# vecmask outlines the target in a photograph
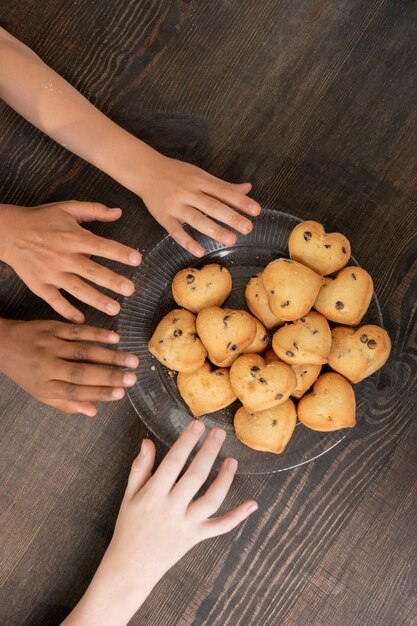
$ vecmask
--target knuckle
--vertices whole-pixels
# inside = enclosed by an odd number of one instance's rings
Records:
[[[66,387],[66,397],[71,400],[77,400],[78,398],[79,393],[77,385],[72,383],[68,383]]]
[[[71,337],[78,337],[81,335],[82,329],[83,327],[80,325],[74,325],[70,327],[70,329],[69,333]]]
[[[80,384],[83,380],[84,378],[83,369],[80,367],[74,366],[70,368],[69,373],[69,377],[72,382]]]
[[[89,355],[89,350],[88,346],[84,345],[83,345],[75,347],[74,356],[77,360],[83,361],[88,359]]]

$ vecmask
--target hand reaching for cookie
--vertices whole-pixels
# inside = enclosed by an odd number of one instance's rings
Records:
[[[155,473],[151,475],[155,459],[155,447],[151,441],[144,440],[139,454],[133,464],[112,540],[96,573],[86,593],[72,613],[63,621],[63,626],[81,626],[95,624],[102,626],[124,626],[139,608],[160,578],[196,544],[206,539],[229,532],[258,508],[256,502],[249,500],[219,517],[212,517],[223,503],[231,486],[237,466],[236,459],[225,459],[216,478],[208,488],[205,494],[194,501],[195,496],[207,479],[225,438],[225,431],[217,428],[211,431],[186,472],[180,476],[190,454],[204,432],[204,423],[192,422],[178,439],[161,463]]]
[[[251,188],[251,183],[234,184],[224,181],[191,164],[169,158],[155,152],[143,162],[144,171],[138,189],[134,185],[127,185],[138,193],[145,203],[149,211],[174,239],[178,243],[194,255],[200,257],[204,255],[204,248],[189,235],[183,228],[185,224],[227,246],[235,244],[236,235],[219,224],[219,222],[243,234],[248,234],[252,229],[252,222],[234,209],[236,209],[253,217],[259,214],[260,210],[259,204],[247,196]]]
[[[138,368],[138,358],[134,355],[89,344],[85,342],[95,342],[103,344],[116,344],[119,340],[117,333],[94,327],[75,325],[54,321],[34,321],[26,322],[2,319],[0,323],[0,371],[42,402],[66,413],[82,413],[92,417],[97,413],[95,401],[114,401],[122,398],[125,394],[125,387],[131,387],[136,381],[136,375],[132,372],[122,371],[118,368]]]
[[[120,309],[119,303],[88,284],[85,279],[122,295],[131,295],[135,289],[131,281],[92,260],[91,255],[98,256],[136,267],[142,259],[138,251],[113,241],[97,236],[81,226],[83,222],[94,221],[113,222],[121,216],[121,209],[110,209],[101,204],[88,202],[68,201],[42,205],[30,208],[10,205],[0,205],[0,222],[2,234],[0,245],[0,259],[8,263],[33,292],[50,304],[53,309],[67,319],[77,323],[84,322],[84,315],[61,294],[59,289],[63,289],[80,300],[110,315],[116,315]]]

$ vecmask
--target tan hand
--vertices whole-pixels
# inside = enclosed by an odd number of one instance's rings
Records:
[[[125,395],[125,388],[136,383],[136,375],[132,372],[123,372],[119,368],[126,367],[134,369],[138,367],[138,358],[134,355],[84,343],[92,341],[105,344],[116,344],[119,340],[117,333],[98,328],[52,321],[35,321],[25,322],[10,320],[0,320],[0,370],[20,386],[37,399],[66,413],[83,413],[90,416],[96,415],[95,401],[116,401]]]
[[[198,231],[227,246],[235,243],[236,235],[216,222],[220,222],[243,234],[248,234],[252,229],[252,222],[233,209],[237,209],[251,216],[259,215],[260,205],[246,195],[251,189],[251,183],[234,184],[226,182],[193,165],[157,154],[149,161],[147,175],[142,178],[142,186],[139,192],[149,211],[168,232],[177,243],[196,256],[203,256],[205,250],[183,228],[184,223],[188,224]]]
[[[136,266],[141,262],[141,256],[138,251],[111,240],[97,236],[81,226],[81,223],[95,220],[109,222],[116,220],[121,216],[121,209],[110,209],[97,203],[70,201],[49,204],[33,207],[19,207],[8,205],[0,205],[0,221],[2,233],[0,244],[0,258],[10,265],[32,291],[51,305],[54,310],[67,319],[79,323],[84,322],[84,315],[61,294],[59,289],[63,289],[83,302],[92,306],[109,315],[116,315],[120,310],[120,304],[85,282],[87,280],[120,294],[131,295],[135,289],[131,281],[92,260],[91,255],[107,258],[127,265]]]

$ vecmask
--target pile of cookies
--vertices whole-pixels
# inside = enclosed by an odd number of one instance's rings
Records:
[[[208,264],[200,269],[186,268],[176,274],[172,283],[173,298],[179,307],[168,313],[159,323],[148,345],[149,351],[168,368],[178,372],[177,383],[180,394],[195,418],[220,410],[238,399],[243,405],[234,415],[234,429],[239,440],[255,450],[282,453],[290,439],[298,420],[307,427],[319,431],[330,431],[355,426],[355,396],[351,382],[356,384],[382,367],[389,356],[391,343],[386,330],[374,325],[358,327],[369,306],[373,293],[373,282],[367,271],[355,266],[347,266],[351,251],[349,240],[340,233],[326,233],[322,225],[312,220],[297,224],[289,238],[289,259],[277,258],[249,280],[245,290],[245,299],[250,312],[220,307],[232,292],[232,279],[228,270],[220,264]],[[334,370],[320,375],[324,363]],[[276,328],[270,348],[269,331]]]

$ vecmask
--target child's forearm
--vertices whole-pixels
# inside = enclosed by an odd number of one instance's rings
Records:
[[[141,179],[138,175],[142,168],[143,174],[142,180],[146,179],[146,169],[148,164],[159,157],[158,153],[114,123],[97,109],[59,75],[50,68],[29,48],[0,28],[0,97],[25,118],[64,147],[91,163],[134,192],[141,196]],[[135,173],[130,172],[133,163],[135,168]]]

